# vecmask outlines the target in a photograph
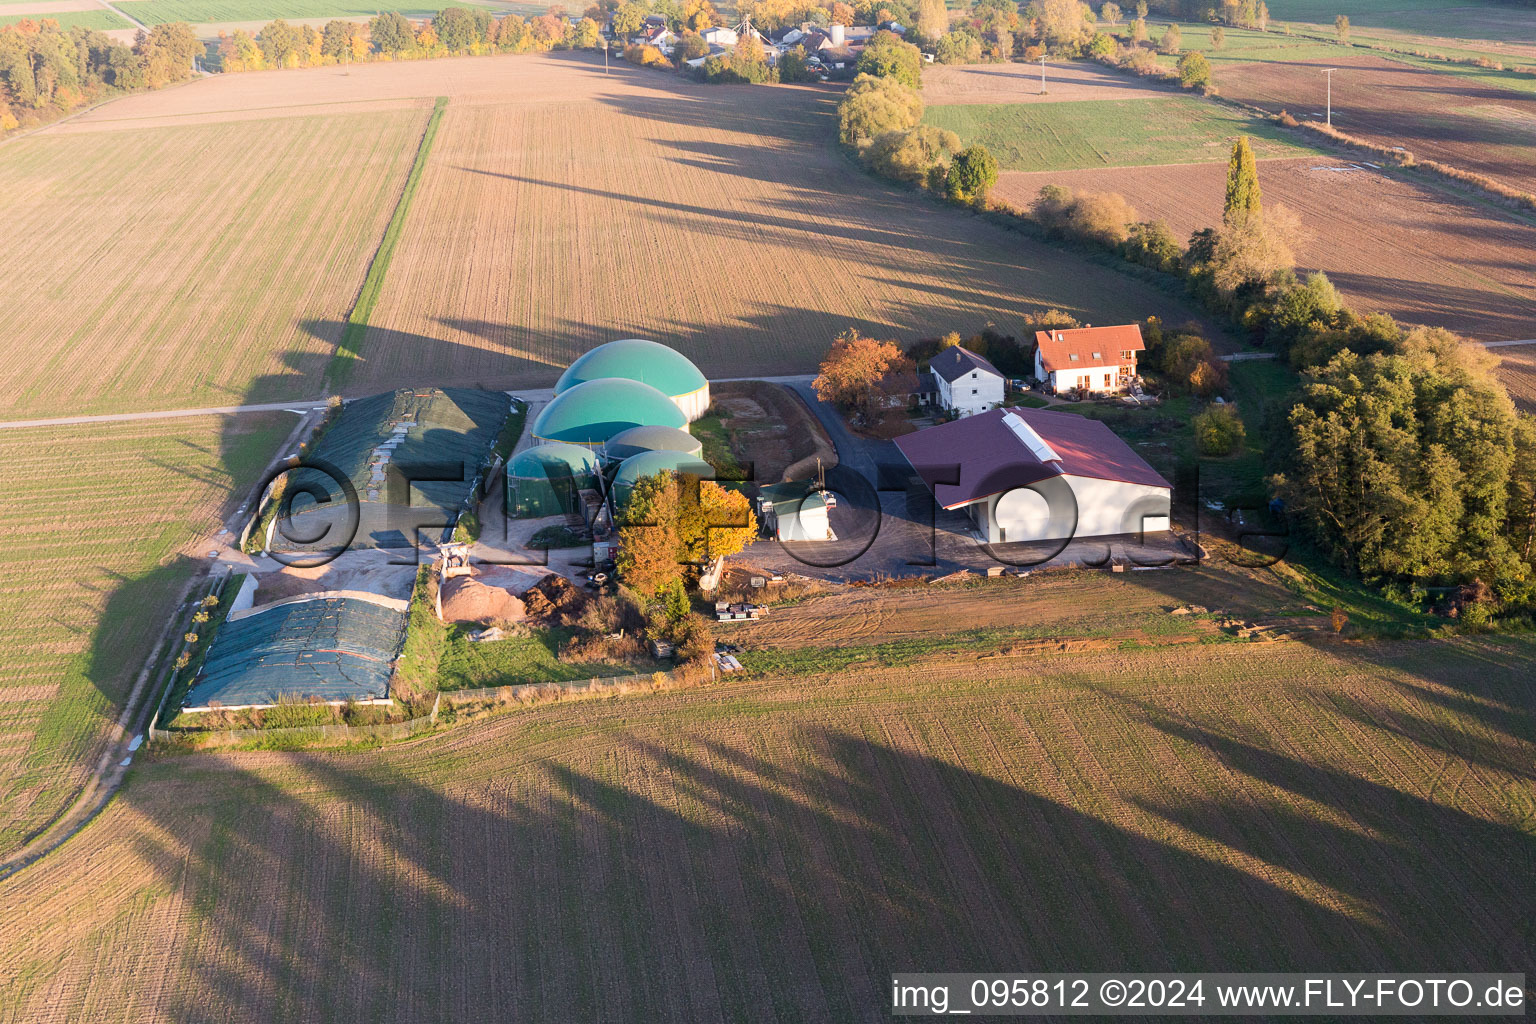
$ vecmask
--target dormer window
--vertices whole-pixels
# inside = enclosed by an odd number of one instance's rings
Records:
[[[1077,353],[1071,353],[1068,357],[1070,361],[1078,361],[1079,357]]]

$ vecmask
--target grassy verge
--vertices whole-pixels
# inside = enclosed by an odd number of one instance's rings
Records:
[[[326,369],[330,388],[339,390],[359,356],[371,314],[381,292],[388,268],[411,205],[416,193],[448,100],[447,96],[439,96],[428,121],[399,200],[368,270],[356,301],[344,327],[338,347]]]
[[[447,628],[438,673],[441,689],[446,691],[484,687],[585,681],[593,677],[631,674],[641,670],[631,665],[599,662],[567,663],[558,660],[558,650],[575,632],[565,627],[535,628],[501,641],[477,643],[467,639],[479,627],[455,623]]]
[[[184,728],[187,723],[180,721],[181,704],[189,692],[219,631],[230,612],[231,606],[239,592],[246,574],[236,574],[226,578],[221,587],[216,587],[212,592],[219,599],[216,605],[204,609],[211,614],[206,623],[192,627],[200,634],[200,641],[192,651],[192,657],[185,669],[177,670],[173,678],[170,691],[163,706],[161,728]],[[173,643],[172,650],[178,650],[181,645]]]
[[[398,689],[415,694],[429,693],[438,689],[438,668],[448,642],[448,627],[437,618],[435,600],[437,583],[430,565],[420,565],[408,612],[407,635],[391,686],[392,694]]]
[[[493,452],[505,459],[509,458],[522,435],[529,406],[524,402],[518,401],[510,411],[493,448]]]
[[[722,480],[738,480],[744,477],[745,472],[734,450],[728,430],[719,414],[712,412],[689,425],[690,432],[701,441],[703,458],[715,469],[717,477]]]

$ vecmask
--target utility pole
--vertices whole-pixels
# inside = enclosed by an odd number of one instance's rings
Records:
[[[1327,92],[1326,123],[1331,128],[1331,74],[1338,69],[1335,68],[1325,69],[1325,74],[1327,82]]]
[[[1045,66],[1046,57],[1043,53],[1040,59],[1040,82],[1039,95],[1046,95]]]

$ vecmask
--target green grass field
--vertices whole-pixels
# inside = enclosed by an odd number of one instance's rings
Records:
[[[1332,29],[1334,18],[1341,13],[1349,17],[1353,28],[1368,27],[1420,35],[1501,40],[1531,40],[1531,24],[1536,15],[1532,8],[1475,0],[1276,0],[1269,4],[1272,22],[1298,21]]]
[[[1300,145],[1287,134],[1268,123],[1192,97],[1176,96],[1155,99],[1083,101],[1031,105],[987,104],[928,107],[924,122],[955,131],[966,144],[985,144],[1005,170],[1036,171],[1220,161],[1228,158],[1232,141],[1239,135],[1249,135],[1258,157],[1300,156],[1317,151]]]
[[[77,26],[104,31],[131,28],[132,24],[111,11],[100,9],[42,14],[0,14],[0,26],[9,25],[27,19],[38,21],[49,19],[57,21],[62,29],[67,29]]]
[[[234,488],[251,484],[295,421],[290,415],[271,414],[226,421],[215,418],[0,432],[0,486],[7,511],[0,524],[0,852],[7,852],[61,809],[92,766],[103,737],[192,570],[192,560],[179,553],[196,534],[212,535],[218,528],[218,514]]]
[[[124,10],[147,25],[181,21],[196,24],[267,21],[276,19],[333,18],[360,20],[371,18],[383,10],[395,10],[409,18],[430,18],[440,7],[397,8],[386,6],[360,4],[346,0],[124,0]]]
[[[1354,42],[1390,47],[1395,52],[1357,47],[1347,48],[1303,35],[1288,35],[1274,28],[1267,32],[1226,27],[1221,49],[1212,47],[1210,24],[1180,24],[1182,49],[1203,52],[1211,64],[1214,82],[1220,90],[1223,68],[1258,62],[1331,62],[1367,57],[1375,57],[1522,93],[1536,93],[1536,75],[1510,69],[1498,70],[1414,55],[1395,50],[1422,48],[1428,53],[1458,60],[1485,57],[1507,64],[1536,65],[1536,58],[1523,60],[1486,48],[1419,43],[1399,37],[1359,31],[1352,32]],[[1173,67],[1179,58],[1159,53],[1156,58],[1164,67]],[[1152,25],[1152,38],[1161,38],[1163,25]]]
[[[447,690],[586,681],[590,678],[629,674],[639,670],[631,666],[590,663],[575,664],[559,661],[556,656],[560,646],[572,635],[572,631],[562,628],[532,629],[525,635],[488,643],[473,643],[467,635],[480,627],[456,625],[448,630],[446,643],[439,666],[440,689]]]

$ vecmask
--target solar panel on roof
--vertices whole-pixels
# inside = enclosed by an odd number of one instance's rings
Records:
[[[1061,458],[1049,444],[1031,427],[1018,416],[1009,411],[1002,419],[1005,424],[1030,450],[1040,462],[1060,462]]]

